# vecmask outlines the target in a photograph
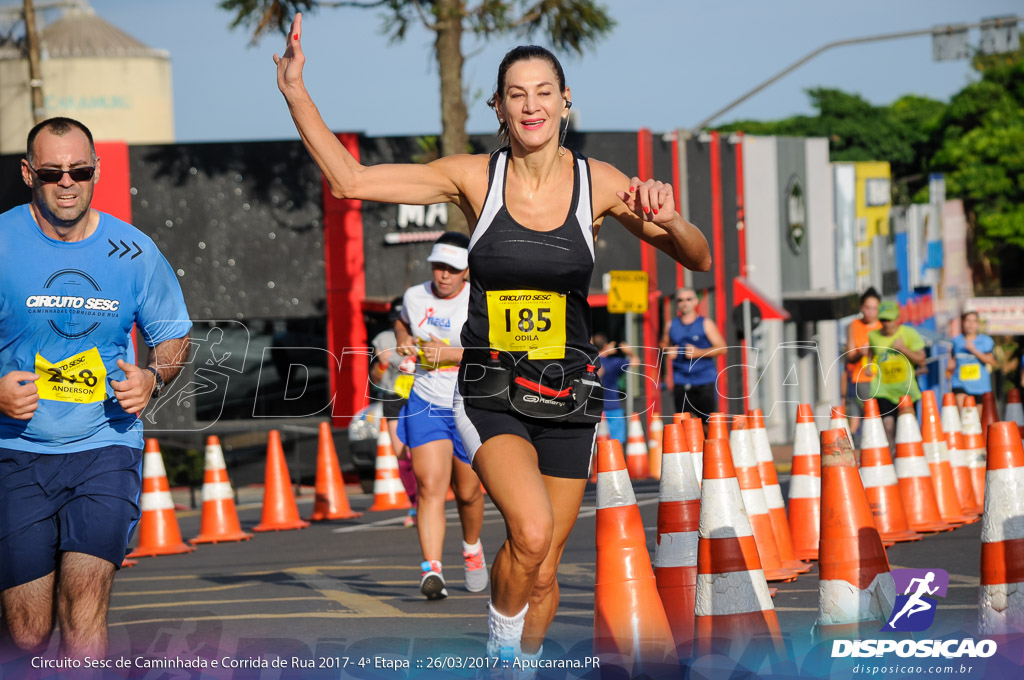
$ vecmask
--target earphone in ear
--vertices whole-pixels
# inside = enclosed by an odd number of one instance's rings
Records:
[[[570,100],[566,100],[565,103],[565,108],[567,109],[571,109],[572,105],[572,101]]]

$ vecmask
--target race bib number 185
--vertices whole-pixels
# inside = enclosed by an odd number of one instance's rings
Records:
[[[39,398],[79,404],[100,402],[106,399],[106,370],[96,347],[53,364],[37,352],[35,360],[35,372],[41,376],[37,383]]]
[[[487,291],[489,327],[489,344],[494,349],[510,352],[528,352],[528,358],[536,360],[564,358],[566,337],[566,297],[564,293],[529,290]]]

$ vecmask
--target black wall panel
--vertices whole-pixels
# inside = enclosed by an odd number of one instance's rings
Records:
[[[222,319],[311,317],[325,314],[325,288],[322,228],[322,192],[320,174],[299,141],[131,146],[130,151],[133,223],[152,237],[178,274],[186,300],[193,318]]]

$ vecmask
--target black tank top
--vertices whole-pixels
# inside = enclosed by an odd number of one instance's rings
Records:
[[[506,209],[504,198],[510,152],[507,147],[491,154],[488,193],[469,247],[470,286],[469,313],[460,338],[465,349],[463,364],[488,361],[490,348],[500,350],[501,364],[510,368],[514,363],[520,375],[558,388],[564,378],[584,370],[588,364],[596,364],[597,351],[591,343],[591,316],[588,297],[595,259],[590,169],[586,157],[573,153],[574,180],[571,205],[564,224],[546,233],[525,228],[514,220]]]

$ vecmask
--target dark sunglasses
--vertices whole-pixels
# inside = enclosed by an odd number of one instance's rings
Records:
[[[68,174],[73,181],[78,182],[90,181],[93,177],[95,172],[95,166],[80,166],[65,170],[58,168],[41,168],[37,169],[29,166],[39,180],[45,183],[56,183],[60,182],[64,174]]]

